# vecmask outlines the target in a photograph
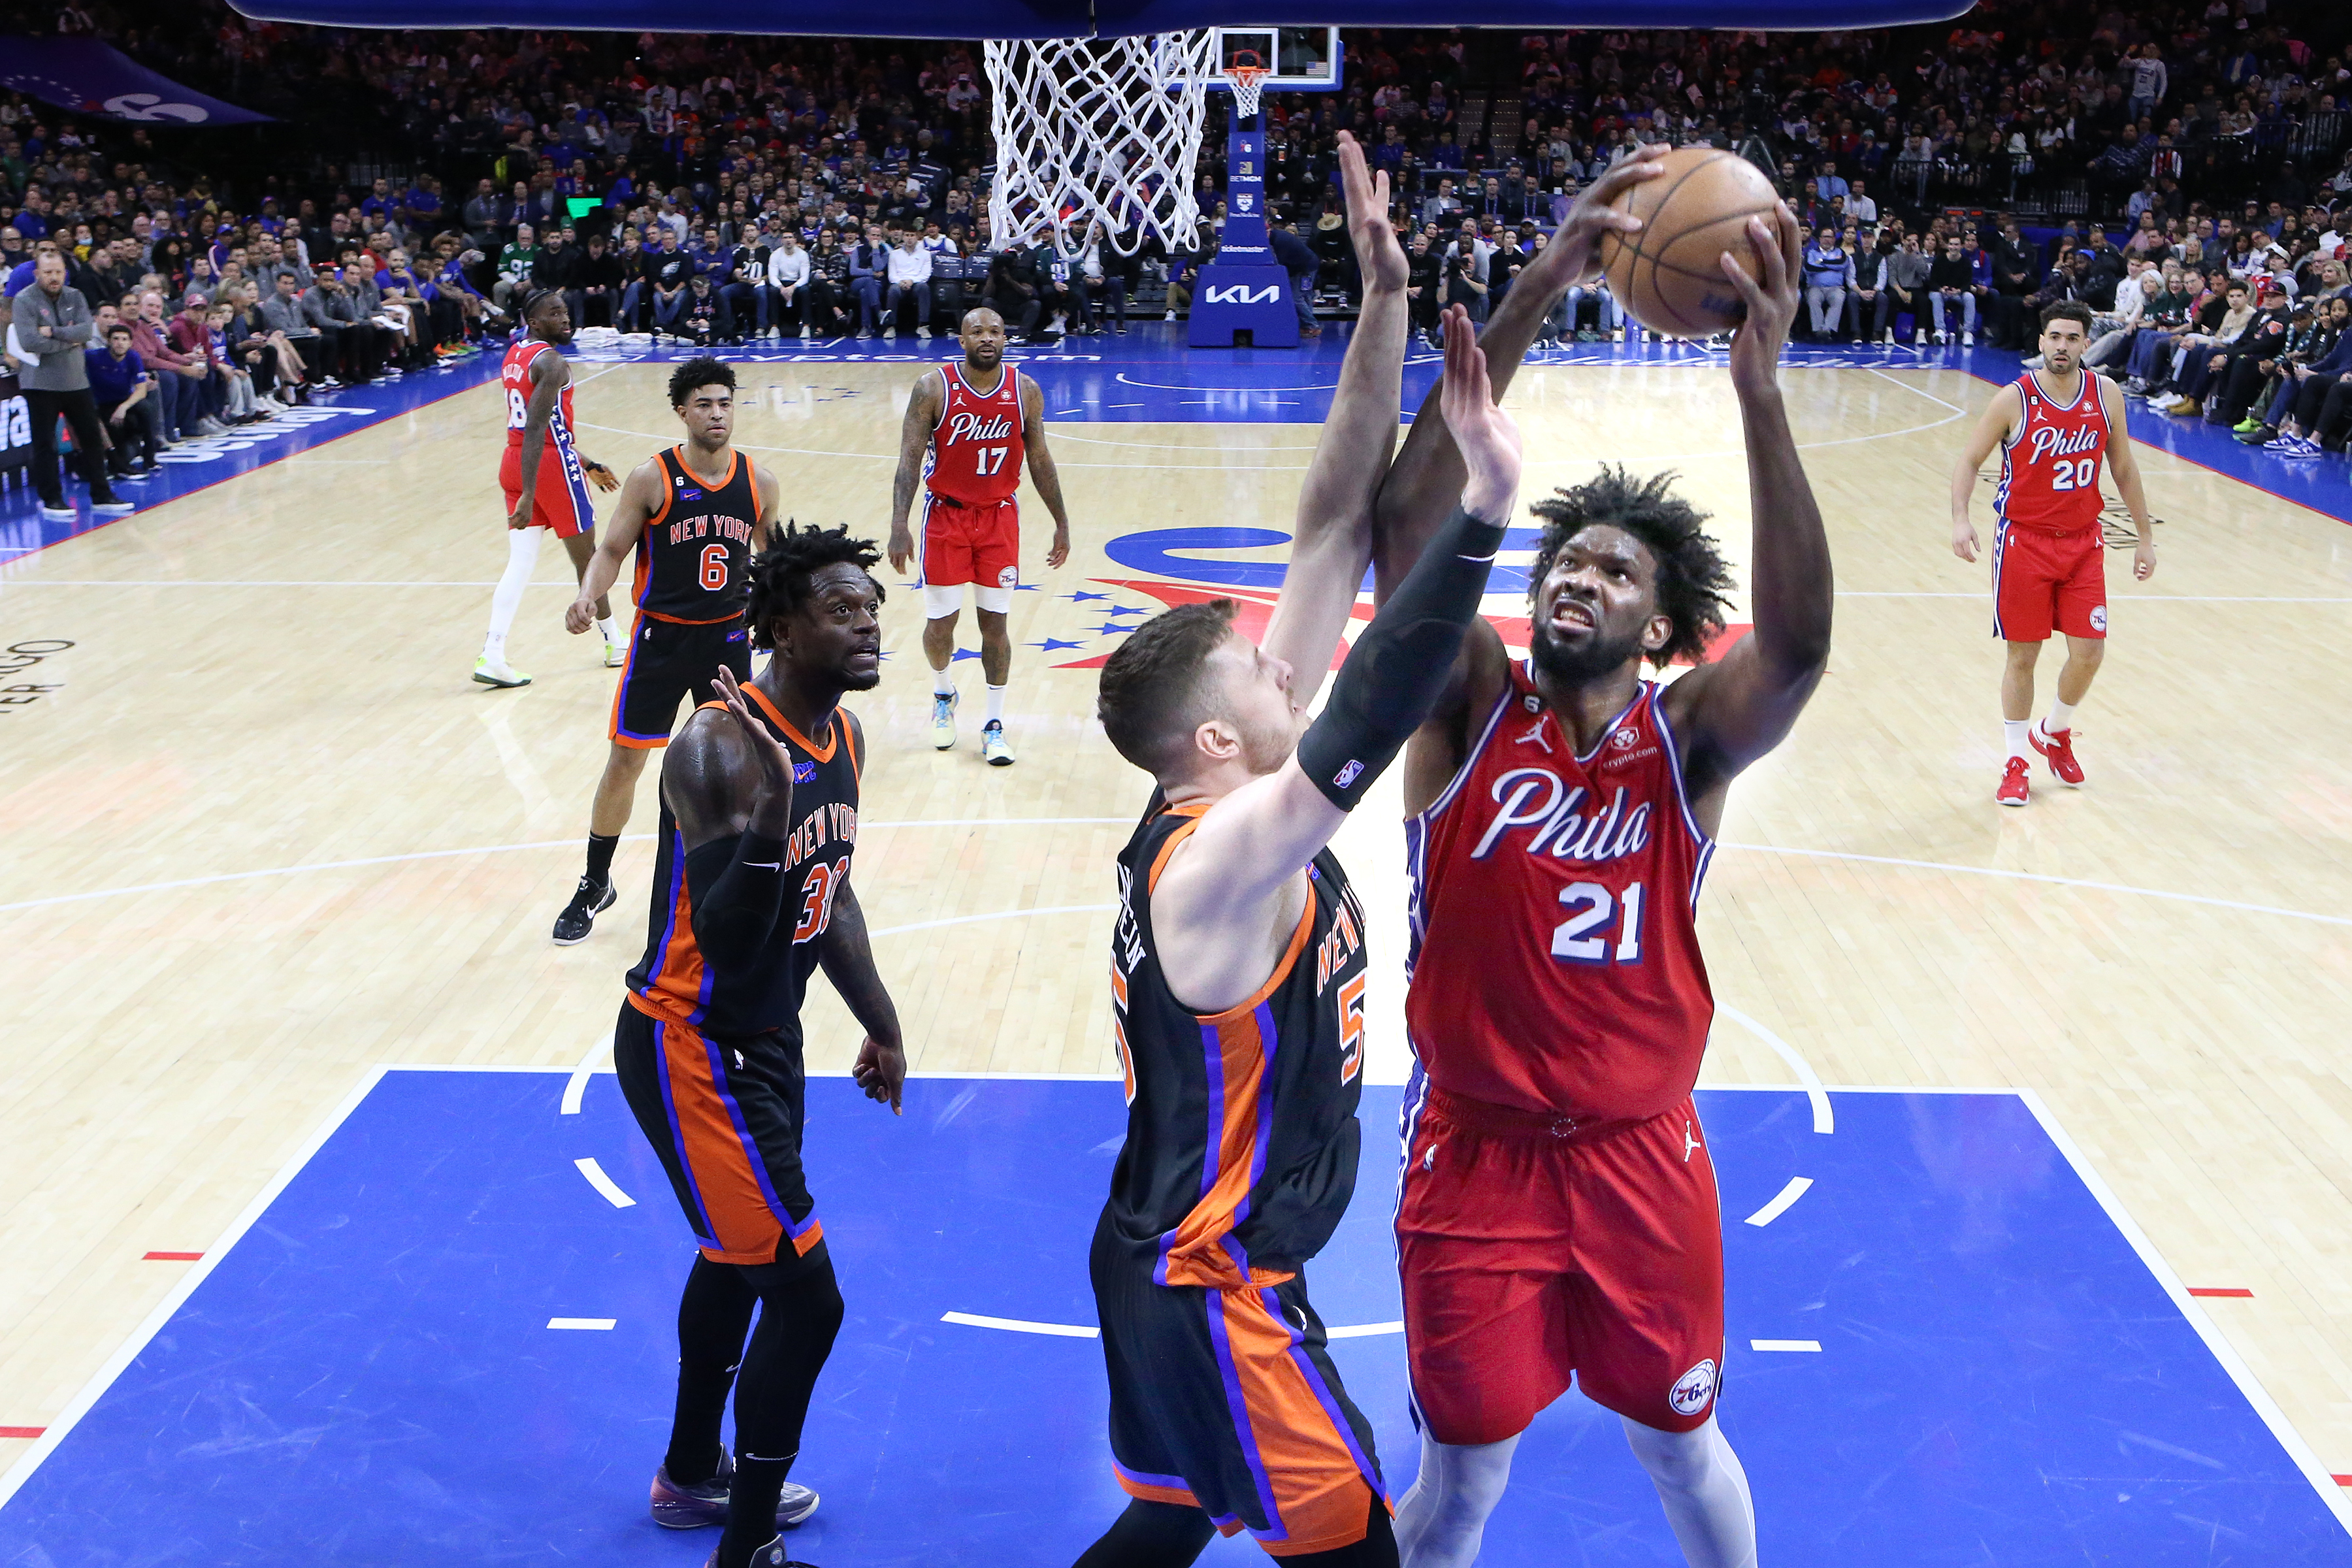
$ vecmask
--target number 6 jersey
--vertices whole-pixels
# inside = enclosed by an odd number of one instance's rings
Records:
[[[730,622],[742,616],[748,601],[750,565],[761,505],[751,459],[732,450],[727,478],[717,485],[709,484],[688,468],[683,448],[674,447],[656,457],[665,491],[663,502],[646,522],[636,547],[633,600],[646,617],[690,626]]]
[[[1690,813],[1659,683],[1646,682],[1585,756],[1537,691],[1525,663],[1513,663],[1508,683],[1461,769],[1429,809],[1407,822],[1411,930],[1407,1023],[1412,1047],[1430,1082],[1454,1096],[1589,1122],[1645,1120],[1677,1106],[1694,1087],[1714,1010],[1695,922],[1696,900],[1713,846]]]

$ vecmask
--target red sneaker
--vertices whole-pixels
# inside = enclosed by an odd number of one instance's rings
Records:
[[[2081,786],[2084,781],[2084,771],[2071,749],[2071,729],[2063,731],[2049,731],[2044,721],[2036,721],[2029,733],[2029,741],[2034,750],[2043,757],[2059,780],[2069,786]]]
[[[2028,804],[2030,798],[2029,764],[2023,757],[2011,756],[2008,759],[2003,777],[1995,797],[1998,803],[2005,806],[2021,807]]]

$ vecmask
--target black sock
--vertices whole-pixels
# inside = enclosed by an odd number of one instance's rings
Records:
[[[776,1264],[733,1266],[759,1297],[759,1320],[744,1350],[735,1394],[735,1478],[719,1558],[721,1568],[732,1568],[776,1535],[775,1507],[791,1462],[799,1451],[803,1423],[813,1391],[843,1320],[844,1308],[825,1243],[821,1241],[804,1257],[795,1256],[788,1242]]]
[[[701,1485],[718,1473],[721,1449],[721,1424],[758,1296],[738,1268],[698,1257],[680,1302],[677,1325],[681,1353],[672,1435],[664,1463],[671,1480],[681,1486]]]
[[[1283,1559],[1286,1568],[1396,1568],[1400,1559],[1388,1505],[1366,1486],[1365,1490],[1369,1505],[1366,1535],[1356,1543],[1325,1552],[1302,1554]]]
[[[752,1553],[779,1535],[775,1516],[781,1493],[793,1458],[752,1458],[739,1453],[731,1489],[729,1518],[716,1556],[720,1568],[748,1563]]]
[[[1133,1500],[1109,1529],[1077,1561],[1075,1568],[1189,1568],[1216,1534],[1214,1526],[1202,1509],[1139,1500]]]
[[[604,836],[591,832],[587,839],[586,875],[591,880],[601,885],[607,884],[611,881],[610,869],[619,840],[619,835]]]

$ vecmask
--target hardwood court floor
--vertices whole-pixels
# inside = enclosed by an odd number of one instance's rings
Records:
[[[10,719],[0,759],[0,950],[10,956],[0,1038],[0,1426],[49,1420],[170,1288],[176,1268],[142,1253],[205,1248],[376,1062],[564,1065],[595,1051],[641,940],[648,847],[623,846],[621,901],[586,945],[558,951],[546,931],[574,879],[613,678],[559,626],[570,570],[550,549],[513,644],[536,686],[494,694],[467,681],[501,548],[494,389],[482,387],[37,554],[0,584],[0,641],[71,639],[42,674],[65,689]],[[2337,1067],[2352,988],[2352,753],[2339,655],[2352,624],[2352,534],[2340,523],[2144,447],[2163,569],[2144,587],[2113,571],[2114,651],[2079,724],[2093,786],[2002,812],[1990,799],[2001,756],[1985,574],[1946,549],[1947,465],[1988,387],[1955,371],[1790,370],[1788,394],[1832,532],[1841,595],[1832,671],[1793,738],[1734,789],[1701,925],[1718,995],[1837,1084],[2032,1087],[2189,1284],[2252,1289],[2212,1309],[2225,1332],[2330,1466],[2352,1471],[2352,1094]],[[1145,793],[1090,721],[1094,675],[1019,648],[1009,725],[1020,764],[991,771],[973,750],[978,672],[963,666],[968,741],[948,754],[929,748],[914,595],[892,592],[884,686],[856,703],[872,740],[858,886],[921,1073],[1103,1074],[1113,1068],[1103,974],[1113,858]],[[1114,536],[1182,526],[1288,528],[1311,426],[1063,422],[1054,437],[1076,527],[1073,561],[1046,574],[1036,521],[1018,640],[1107,647],[1074,589],[1141,574],[1103,554]],[[1574,480],[1602,458],[1679,468],[1747,573],[1748,509],[1732,395],[1717,369],[1554,367],[1523,374],[1510,401],[1528,431],[1534,486]],[[771,365],[749,368],[740,441],[785,470],[792,512],[883,531],[908,367],[827,366],[828,395]],[[1381,919],[1375,1077],[1399,1078],[1400,843],[1391,792],[1340,843]],[[624,468],[673,437],[659,365],[587,367],[578,398],[586,450]],[[1783,1058],[1727,1017],[1709,1054],[1708,1082],[1792,1082]],[[810,1012],[812,1066],[844,1068],[857,1035],[822,986]],[[2002,1224],[1999,1184],[1985,1182],[1984,1224]],[[650,773],[633,831],[653,827]]]

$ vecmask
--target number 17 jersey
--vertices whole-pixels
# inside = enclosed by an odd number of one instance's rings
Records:
[[[1001,364],[998,386],[984,393],[972,387],[964,378],[961,363],[941,366],[942,397],[940,417],[934,427],[925,479],[929,494],[968,509],[992,507],[1012,499],[1017,490],[1025,457],[1019,375],[1011,366]]]
[[[1524,662],[1511,665],[1509,680],[1462,767],[1435,803],[1406,825],[1411,884],[1408,1034],[1423,1076],[1448,1095],[1591,1123],[1643,1121],[1677,1107],[1693,1089],[1713,1016],[1712,994],[1696,930],[1696,905],[1714,842],[1701,831],[1684,795],[1680,762],[1658,683],[1646,682],[1587,754],[1577,755],[1572,736],[1540,697]]]

